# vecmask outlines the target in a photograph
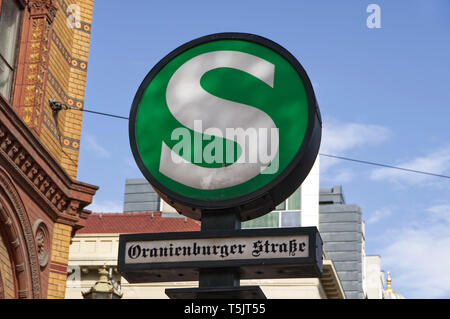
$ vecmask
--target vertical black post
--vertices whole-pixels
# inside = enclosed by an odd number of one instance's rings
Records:
[[[238,211],[231,209],[233,210],[206,210],[202,212],[201,225],[201,231],[226,230],[241,230],[241,223]]]
[[[200,269],[199,274],[199,288],[232,288],[240,286],[240,279],[239,268],[210,268],[206,269]],[[231,230],[237,230],[241,229],[241,223],[238,211],[231,209],[233,210],[206,210],[202,212],[202,219],[201,230],[204,231]]]
[[[227,299],[267,299],[259,286],[240,286],[240,271],[239,267],[233,268],[203,268],[199,269],[199,288],[186,288],[166,289],[165,292],[171,299]],[[239,211],[233,209],[229,210],[208,210],[202,211],[201,226],[201,231],[208,232],[220,231],[241,230],[241,224]]]

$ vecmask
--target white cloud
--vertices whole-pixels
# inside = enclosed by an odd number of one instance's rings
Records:
[[[450,298],[450,276],[446,276],[446,270],[450,268],[450,217],[450,204],[434,205],[426,210],[432,215],[425,215],[423,221],[419,224],[402,228],[394,231],[390,229],[391,235],[389,237],[390,242],[385,249],[381,252],[383,268],[387,271],[391,270],[393,278],[392,286],[396,291],[400,293],[408,291],[406,297],[413,298]]]
[[[83,144],[87,149],[91,151],[97,156],[103,158],[108,158],[111,156],[111,152],[109,151],[99,144],[95,136],[91,135],[90,133],[86,133],[84,137],[83,138],[83,142],[86,144]]]
[[[354,123],[344,123],[333,121],[331,121],[324,124],[323,133],[323,138],[321,147],[321,151],[334,154],[341,153],[350,149],[371,143],[377,143],[385,141],[390,135],[390,130],[384,127],[372,124]]]
[[[438,174],[443,174],[450,171],[450,146],[448,146],[424,156],[418,157],[409,161],[404,162],[394,165],[396,166],[409,169],[423,171]],[[436,178],[431,176],[427,175],[386,168],[379,168],[372,171],[370,178],[377,181],[386,180],[394,183],[403,184],[407,183],[413,185],[422,184]]]
[[[390,209],[386,208],[381,208],[372,213],[367,221],[367,224],[373,224],[378,222],[383,219],[392,214],[392,212]]]
[[[348,169],[340,169],[334,174],[322,175],[321,177],[324,181],[328,183],[339,184],[345,183],[351,181],[355,174],[354,174],[352,170]]]
[[[94,199],[92,203],[85,208],[93,212],[114,213],[119,212],[117,213],[122,213],[123,209],[123,204],[121,201],[115,200],[107,200],[99,201]]]
[[[450,204],[448,203],[444,203],[446,204],[441,204],[435,205],[427,209],[431,216],[430,218],[434,221],[444,221],[450,224]]]
[[[378,144],[387,140],[391,135],[391,131],[385,127],[377,125],[351,122],[347,123],[332,120],[330,121],[324,122],[322,133],[322,141],[320,151],[321,153],[339,156],[350,150],[360,147],[369,145]],[[322,173],[332,166],[336,164],[339,160],[326,157],[321,157],[321,169]]]

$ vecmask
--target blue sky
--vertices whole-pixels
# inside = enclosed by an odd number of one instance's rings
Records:
[[[443,174],[450,175],[450,0],[348,1],[198,1],[134,1],[125,5],[122,0],[95,1],[85,103],[87,109],[127,116],[136,90],[147,73],[161,58],[180,45],[197,37],[218,32],[248,32],[267,37],[288,49],[305,68],[313,84],[324,122],[321,152]],[[444,270],[450,268],[450,180],[321,157],[321,186],[342,185],[347,203],[361,205],[366,226],[366,253],[381,255],[382,269],[391,271],[394,288],[409,298],[450,298],[450,281]],[[79,180],[101,186],[90,209],[97,211],[122,211],[125,178],[142,177],[128,147],[128,121],[84,113],[78,175]],[[368,5],[373,3],[381,7],[381,28],[369,29],[366,24]]]

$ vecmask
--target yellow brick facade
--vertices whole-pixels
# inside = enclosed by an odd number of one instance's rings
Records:
[[[69,255],[69,249],[71,238],[72,227],[68,225],[57,223],[54,227],[52,245],[49,277],[47,297],[49,299],[64,299],[65,294],[67,275],[67,267]]]
[[[14,0],[17,6],[14,17],[21,19],[16,38],[12,32],[8,37],[17,42],[11,96],[0,95],[0,232],[3,236],[0,240],[0,298],[64,298],[65,292],[70,241],[76,230],[82,228],[90,211],[83,209],[90,204],[98,187],[77,181],[77,173],[83,114],[93,4],[93,0]],[[67,106],[59,110],[51,107],[50,98]],[[13,0],[0,0],[1,5],[8,3]],[[0,17],[4,19],[3,10]]]
[[[54,115],[48,103],[48,99],[55,99],[73,107],[84,108],[85,89],[88,59],[93,6],[93,0],[54,0],[57,12],[53,22],[50,43],[47,83],[45,94],[42,124],[40,134],[41,141],[49,150],[71,177],[75,179],[77,175],[77,171],[83,113],[76,110],[63,110]],[[75,19],[79,10],[79,20]]]

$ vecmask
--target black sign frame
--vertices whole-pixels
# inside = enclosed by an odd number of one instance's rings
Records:
[[[152,282],[195,281],[199,280],[199,271],[203,269],[226,269],[239,268],[241,279],[288,278],[296,278],[319,277],[322,273],[322,261],[323,243],[319,232],[316,227],[294,227],[290,228],[253,229],[239,230],[222,230],[193,232],[126,234],[120,234],[119,241],[118,270],[129,283]],[[225,238],[278,236],[305,235],[309,236],[308,257],[270,258],[215,261],[162,262],[156,263],[145,263],[129,264],[125,263],[126,243],[138,241],[190,239]]]

